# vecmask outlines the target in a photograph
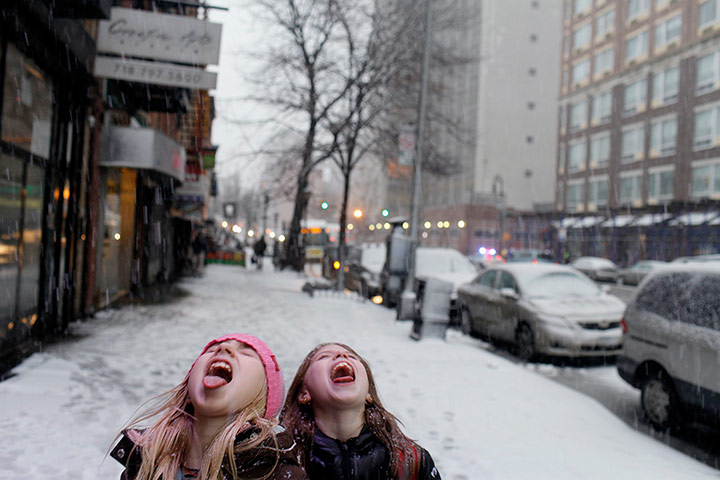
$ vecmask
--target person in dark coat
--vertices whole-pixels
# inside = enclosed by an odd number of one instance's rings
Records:
[[[253,250],[256,258],[257,269],[260,270],[262,269],[263,260],[267,246],[267,245],[264,239],[264,235],[263,234],[253,246]]]
[[[213,340],[207,344],[182,382],[166,394],[162,405],[140,415],[123,430],[120,440],[110,454],[126,467],[121,480],[184,480],[196,478],[206,480],[266,479],[271,480],[307,480],[306,475],[297,460],[297,446],[293,439],[278,423],[276,418],[282,404],[284,388],[281,372],[273,354],[264,342],[248,334],[230,334]],[[148,428],[136,428],[140,423],[153,419],[153,423]]]
[[[383,407],[375,387],[375,383],[368,363],[347,345],[331,343],[319,345],[308,354],[299,368],[289,390],[281,416],[281,423],[293,436],[300,447],[300,461],[311,480],[437,480],[441,478],[429,453],[405,435],[399,428],[397,419]]]

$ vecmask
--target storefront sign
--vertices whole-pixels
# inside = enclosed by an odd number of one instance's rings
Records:
[[[99,21],[97,51],[122,55],[177,62],[195,65],[217,64],[219,60],[220,44],[222,25],[184,16],[153,13],[141,10],[113,7],[109,21]]]
[[[197,174],[189,173],[186,167],[185,180],[182,185],[176,188],[174,194],[175,199],[183,202],[194,203],[204,203],[208,195],[210,186],[209,178],[206,173]]]
[[[111,57],[97,56],[95,60],[95,76],[151,84],[165,85],[184,88],[206,90],[215,88],[218,74],[197,68],[180,66],[166,63],[126,59],[118,57]]]
[[[181,181],[185,181],[186,152],[183,146],[161,132],[150,128],[138,128],[110,126],[103,129],[101,140],[100,155],[100,165],[108,167],[124,167],[153,170],[157,171]]]

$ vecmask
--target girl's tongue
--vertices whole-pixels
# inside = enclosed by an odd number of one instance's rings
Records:
[[[351,383],[355,380],[354,371],[351,365],[345,362],[342,362],[334,366],[330,373],[331,381],[335,384],[342,384]]]
[[[219,376],[212,375],[208,375],[203,378],[203,384],[205,388],[212,389],[222,386],[226,385],[228,382],[223,378]]]

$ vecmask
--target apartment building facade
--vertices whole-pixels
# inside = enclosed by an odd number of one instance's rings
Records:
[[[574,0],[565,2],[562,72],[559,112],[557,209],[567,212],[605,212],[621,208],[630,209],[686,203],[703,203],[720,198],[720,6],[716,1],[676,0]]]

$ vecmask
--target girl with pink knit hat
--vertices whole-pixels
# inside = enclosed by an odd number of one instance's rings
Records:
[[[161,397],[161,405],[136,417],[123,432],[121,439],[110,454],[126,467],[121,480],[185,480],[192,479],[213,480],[245,478],[270,479],[307,479],[304,471],[298,466],[295,442],[279,425],[276,418],[282,405],[284,389],[281,373],[275,357],[265,343],[253,336],[244,334],[231,334],[210,341],[193,364],[182,382]],[[140,424],[151,419],[155,420],[147,429],[137,429]]]

